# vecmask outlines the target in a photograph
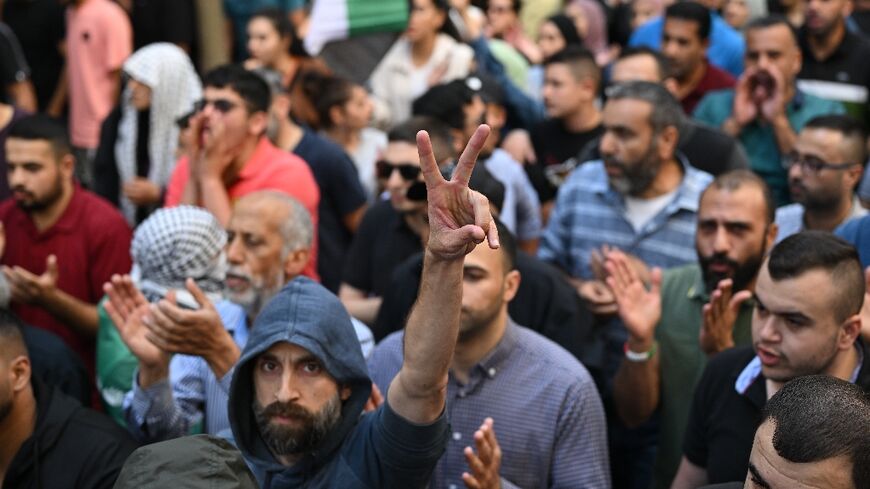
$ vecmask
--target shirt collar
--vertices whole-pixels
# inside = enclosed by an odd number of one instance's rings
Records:
[[[683,170],[683,177],[677,189],[676,195],[673,201],[666,207],[666,211],[670,214],[674,213],[678,210],[683,209],[693,212],[697,212],[698,206],[698,199],[697,197],[706,186],[707,182],[701,182],[699,176],[703,173],[690,165],[685,155],[678,150],[675,155],[676,159],[680,164]],[[602,166],[602,178],[595,181],[589,182],[589,186],[592,191],[598,194],[605,195],[609,198],[617,199],[622,201],[625,197],[610,187],[608,178],[603,166],[603,160],[596,161]]]
[[[709,301],[709,294],[706,289],[706,284],[703,275],[703,270],[700,264],[696,264],[697,268],[693,282],[687,292],[687,297],[692,300],[697,300],[705,303]]]
[[[510,356],[517,344],[516,324],[509,318],[501,339],[497,344],[495,348],[480,361],[475,368],[480,370],[483,374],[489,378],[495,377],[502,365]]]

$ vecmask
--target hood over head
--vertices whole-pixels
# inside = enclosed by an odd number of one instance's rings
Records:
[[[265,306],[254,322],[248,341],[235,369],[229,395],[229,418],[235,442],[256,473],[283,471],[311,473],[327,462],[358,421],[371,390],[371,382],[360,346],[349,316],[338,298],[321,285],[305,277],[298,277],[291,281]],[[327,371],[339,385],[351,387],[351,396],[342,403],[342,417],[338,425],[324,440],[316,451],[303,458],[294,467],[284,467],[275,459],[260,435],[252,407],[255,398],[253,372],[256,358],[278,342],[291,343],[306,349],[321,361]]]

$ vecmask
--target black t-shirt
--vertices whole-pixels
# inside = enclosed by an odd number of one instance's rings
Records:
[[[761,372],[742,394],[736,391],[735,384],[741,373],[756,355],[751,345],[731,349],[716,355],[708,364],[696,388],[688,421],[683,450],[687,459],[697,466],[706,468],[709,483],[713,484],[745,479],[756,428],[761,422],[762,410],[767,400],[766,380]],[[862,343],[864,359],[856,384],[870,393],[870,357]]]
[[[175,44],[185,44],[192,48],[196,39],[196,27],[194,6],[192,0],[133,0],[132,4],[131,21],[134,37],[134,48],[138,49],[146,45],[157,42],[167,42]]]
[[[30,69],[19,42],[15,34],[8,25],[0,22],[0,86],[2,86],[2,90],[0,90],[0,100],[10,102],[6,92],[6,87],[15,83],[25,81],[30,77]]]
[[[572,168],[565,168],[564,172],[558,169],[568,160],[574,159],[588,143],[599,138],[603,132],[603,126],[600,125],[591,130],[578,133],[569,132],[559,119],[546,119],[533,127],[530,131],[530,136],[537,159],[537,163],[525,166],[529,178],[539,195],[541,202],[549,202],[554,198],[558,189],[552,178],[548,177],[548,173],[555,173],[565,178]]]
[[[64,62],[58,48],[65,36],[65,7],[56,0],[6,0],[3,4],[3,19],[14,32],[18,39],[31,70],[31,80],[35,89],[40,110],[44,110],[55,90]],[[5,57],[0,54],[0,60]]]
[[[292,151],[307,162],[320,189],[318,243],[318,273],[324,286],[334,292],[338,291],[345,259],[352,236],[343,223],[343,217],[364,205],[366,201],[365,193],[359,181],[357,171],[350,157],[336,144],[306,129],[303,137]]]
[[[591,314],[582,303],[573,289],[555,268],[523,252],[518,252],[516,266],[521,275],[520,285],[516,295],[508,307],[509,316],[516,322],[538,332],[564,347],[582,361],[585,341],[591,331],[594,319]],[[402,263],[393,273],[392,285],[383,297],[383,301],[372,330],[377,342],[403,327],[417,296],[423,264],[423,254],[419,253]]]

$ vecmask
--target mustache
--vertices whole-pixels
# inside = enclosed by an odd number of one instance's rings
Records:
[[[264,416],[269,417],[281,416],[282,417],[299,419],[303,421],[310,421],[314,419],[314,414],[295,403],[275,401],[264,408],[262,412]]]
[[[28,196],[28,197],[32,197],[35,195],[25,187],[18,185],[20,186],[15,186],[11,188],[12,193],[13,192],[17,192],[22,193]]]
[[[226,276],[228,278],[233,278],[242,279],[252,283],[253,277],[234,266],[227,267]]]
[[[729,258],[724,254],[715,254],[704,258],[704,262],[708,265],[719,265],[723,264],[728,265],[736,269],[739,265],[737,262]]]

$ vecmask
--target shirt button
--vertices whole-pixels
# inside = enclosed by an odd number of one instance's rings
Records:
[[[454,432],[453,435],[453,439],[456,441],[458,441],[462,439],[462,434],[459,432]]]
[[[462,390],[463,391],[459,391],[459,397],[462,398],[466,397],[466,391]]]
[[[488,370],[488,374],[490,378],[492,378],[494,377],[496,373],[496,369],[495,368],[491,368]]]
[[[454,484],[450,484],[448,487],[448,489],[458,489],[456,485]]]

